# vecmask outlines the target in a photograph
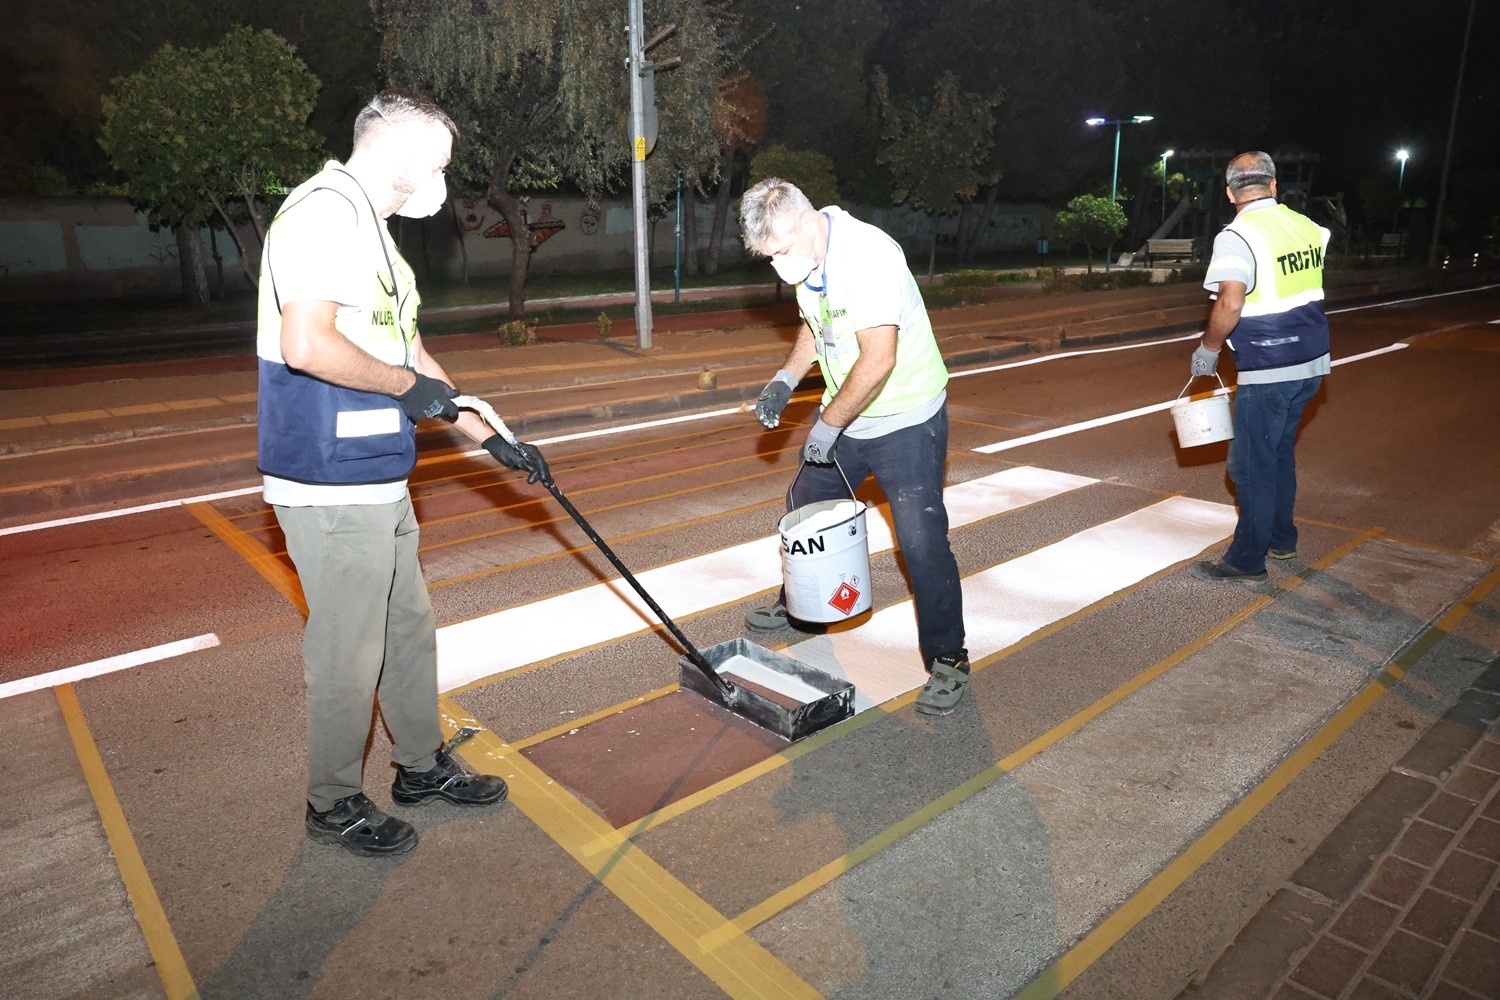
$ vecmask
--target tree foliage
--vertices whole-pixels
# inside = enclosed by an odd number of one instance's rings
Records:
[[[100,141],[115,168],[124,176],[126,193],[154,222],[174,227],[203,225],[215,213],[233,235],[236,221],[250,220],[258,238],[263,238],[262,198],[314,167],[320,138],[306,126],[320,85],[290,45],[271,32],[235,28],[216,46],[192,50],[165,45],[138,72],[113,80],[113,92],[103,99]],[[246,277],[254,284],[247,248],[239,246]]]
[[[391,81],[426,91],[454,117],[463,132],[451,169],[462,185],[485,196],[510,225],[513,253],[510,310],[513,317],[524,313],[524,289],[531,244],[518,193],[570,182],[594,199],[619,186],[625,176],[629,152],[626,6],[616,0],[479,0],[456,4],[441,0],[372,0],[382,37],[381,59]],[[721,145],[714,119],[728,60],[724,34],[730,21],[723,9],[704,0],[664,0],[651,6],[648,37],[660,23],[676,24],[676,32],[649,54],[654,62],[680,57],[680,66],[655,75],[659,136],[647,170],[652,200],[663,201],[674,188],[679,169],[692,177],[716,165]]]
[[[1087,247],[1089,272],[1092,272],[1093,249],[1108,247],[1118,239],[1127,224],[1125,213],[1117,203],[1106,197],[1091,195],[1081,195],[1072,199],[1066,208],[1057,214],[1058,232],[1069,243],[1083,242]]]
[[[839,202],[837,183],[831,159],[820,152],[793,150],[781,145],[770,145],[754,156],[750,166],[750,183],[754,184],[774,176],[789,181],[802,190],[814,206],[826,206]]]
[[[877,69],[875,89],[881,111],[883,148],[878,159],[890,167],[896,186],[892,199],[938,218],[956,212],[960,201],[973,198],[981,184],[994,183],[995,175],[981,172],[994,147],[994,108],[1000,103],[1000,95],[961,93],[956,75],[946,72],[939,78],[929,101],[891,98],[887,77]],[[928,273],[934,270],[937,236],[935,224]]]

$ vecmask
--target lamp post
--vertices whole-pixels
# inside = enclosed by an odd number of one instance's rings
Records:
[[[1175,150],[1169,149],[1161,153],[1161,172],[1162,192],[1161,225],[1164,226],[1165,222],[1167,195],[1167,183],[1166,162],[1169,157],[1175,154]]]
[[[1153,120],[1155,116],[1147,115],[1136,115],[1126,119],[1107,119],[1100,117],[1094,117],[1086,119],[1086,124],[1090,126],[1113,124],[1115,128],[1114,157],[1111,186],[1111,202],[1117,202],[1117,182],[1121,127],[1125,124],[1140,124]],[[1112,262],[1112,246],[1106,248],[1106,270],[1110,270]]]
[[[1393,216],[1393,229],[1399,233],[1399,215],[1402,186],[1404,181],[1404,171],[1409,155],[1409,151],[1403,148],[1398,150],[1395,155],[1399,162],[1397,199]]]

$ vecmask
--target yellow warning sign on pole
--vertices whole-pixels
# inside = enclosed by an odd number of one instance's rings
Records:
[[[643,136],[636,136],[634,142],[635,161],[645,161],[647,154],[647,139]]]

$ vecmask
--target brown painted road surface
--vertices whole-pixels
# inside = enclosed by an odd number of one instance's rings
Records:
[[[1191,559],[1220,551],[1234,516],[1220,445],[1179,448],[1163,405],[1179,392],[1204,297],[1182,285],[1059,299],[1021,295],[934,316],[951,370],[948,500],[976,671],[968,698],[947,720],[914,715],[907,582],[870,485],[874,612],[818,635],[786,630],[764,644],[847,673],[862,696],[856,717],[790,746],[676,686],[678,651],[557,504],[440,427],[425,429],[413,489],[440,636],[445,726],[477,725],[465,760],[510,782],[510,802],[490,809],[403,809],[422,834],[413,854],[372,864],[303,838],[301,596],[274,519],[254,488],[253,372],[238,358],[0,375],[0,556],[7,568],[0,624],[0,733],[12,778],[0,785],[0,819],[11,847],[0,870],[0,994],[30,997],[997,997],[1500,997],[1496,916],[1500,686],[1500,452],[1489,429],[1500,423],[1500,289],[1470,278],[1394,272],[1331,280],[1336,366],[1300,436],[1299,555],[1260,587],[1202,585],[1183,572]],[[718,313],[710,329],[660,329],[649,351],[554,330],[551,342],[501,350],[459,333],[432,341],[448,370],[546,450],[562,488],[700,646],[728,640],[777,584],[775,524],[818,393],[804,385],[778,431],[764,432],[745,409],[787,349],[786,323]],[[388,806],[387,738],[377,726],[367,760],[366,791]]]

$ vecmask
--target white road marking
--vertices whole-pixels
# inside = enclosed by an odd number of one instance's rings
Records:
[[[1169,410],[1178,399],[1173,399],[1052,429],[1016,438],[977,447],[973,451],[986,454],[992,454],[1055,438],[1069,435],[1150,414]],[[1334,367],[1405,349],[1411,345],[1403,342],[1360,354],[1338,359],[1331,362]],[[1230,390],[1222,388],[1213,391],[1212,395],[1226,395]]]
[[[212,632],[200,636],[159,645],[76,666],[0,684],[0,700],[37,690],[54,687],[163,660],[220,645],[219,637]]]
[[[439,688],[445,691],[533,664],[621,639],[657,625],[655,617],[624,580],[616,579],[438,629]],[[779,537],[773,535],[636,574],[639,582],[673,619],[745,599],[781,584]],[[947,488],[944,500],[954,529],[1092,484],[1095,479],[1021,466]],[[892,548],[892,530],[883,515],[867,518],[868,541],[872,555]]]
[[[984,611],[965,615],[970,661],[977,661],[999,652],[1040,629],[1204,551],[1233,532],[1237,516],[1232,506],[1173,496],[1119,518],[1079,532],[1053,544],[966,577],[963,582],[965,608]],[[856,629],[811,638],[780,651],[806,665],[849,681],[856,687],[855,710],[860,712],[925,684],[926,674],[919,657],[914,605],[908,600],[878,611]]]

